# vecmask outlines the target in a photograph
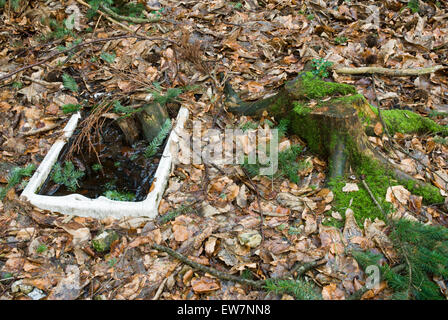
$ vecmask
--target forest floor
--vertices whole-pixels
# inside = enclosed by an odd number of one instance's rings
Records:
[[[222,136],[226,127],[266,130],[277,121],[267,115],[258,121],[226,112],[224,105],[224,80],[228,79],[243,100],[255,100],[273,93],[287,80],[293,79],[310,59],[322,59],[344,67],[376,66],[394,69],[417,68],[446,64],[448,53],[448,6],[442,1],[420,1],[416,8],[413,1],[293,1],[152,0],[142,1],[149,16],[162,18],[154,23],[133,24],[128,21],[110,22],[107,14],[88,16],[88,8],[83,1],[23,1],[15,8],[12,4],[19,1],[0,2],[0,74],[0,184],[5,187],[12,168],[39,165],[71,115],[63,112],[62,106],[83,104],[96,105],[106,98],[127,103],[143,100],[156,89],[165,95],[170,88],[181,88],[183,92],[166,105],[172,115],[181,105],[191,112],[185,128],[192,134],[192,121],[202,122],[201,138],[214,128]],[[351,199],[348,207],[335,203],[335,192],[326,185],[327,161],[306,151],[306,143],[292,134],[282,138],[283,145],[300,145],[303,150],[298,157],[297,183],[290,182],[286,175],[249,177],[239,165],[203,164],[192,165],[184,158],[174,168],[159,208],[159,215],[172,218],[153,221],[143,217],[117,220],[76,217],[68,218],[58,213],[41,210],[19,199],[23,184],[10,189],[0,204],[0,299],[294,299],[293,294],[273,292],[218,278],[189,266],[152,246],[153,242],[167,246],[196,262],[224,272],[255,280],[286,277],[297,264],[314,263],[302,276],[324,300],[347,299],[363,287],[368,276],[346,248],[352,246],[391,257],[395,249],[390,246],[388,225],[379,217],[362,221],[357,214],[358,191],[365,187],[356,175],[344,183],[340,193]],[[412,110],[443,125],[448,125],[448,79],[446,69],[428,75],[401,77],[376,75],[373,86],[371,75],[344,75],[329,71],[328,77],[338,82],[351,84],[375,106],[381,101],[381,108]],[[391,139],[407,152],[397,152],[391,159],[409,174],[438,188],[442,197],[448,199],[448,139],[431,134],[396,134]],[[395,182],[380,196],[393,207],[395,215],[430,225],[448,226],[447,202],[426,206],[420,197]],[[90,240],[105,230],[114,230],[119,236],[107,253],[97,253]],[[362,299],[388,299],[393,291],[384,280],[376,288],[363,292]],[[79,40],[103,39],[70,52],[64,51]],[[379,131],[370,141],[381,149],[388,137]],[[433,277],[443,296],[448,297],[447,280]],[[22,67],[30,66],[44,59],[48,60],[6,78],[1,78]],[[223,141],[221,136],[201,140],[204,146]],[[61,78],[64,73],[76,81],[76,89]],[[245,153],[254,146],[242,140]],[[152,40],[138,39],[132,35],[164,39]],[[112,39],[125,33],[129,38]],[[377,210],[372,200],[371,209]]]

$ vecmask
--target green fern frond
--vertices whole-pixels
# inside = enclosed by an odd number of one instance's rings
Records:
[[[62,76],[64,89],[65,88],[72,91],[73,92],[78,92],[78,86],[76,82],[69,74],[65,73]]]
[[[66,161],[64,167],[61,166],[60,163],[56,163],[54,166],[52,178],[54,182],[61,185],[66,185],[67,189],[73,192],[79,187],[78,180],[84,176],[84,172],[75,169],[74,164],[70,161]]]

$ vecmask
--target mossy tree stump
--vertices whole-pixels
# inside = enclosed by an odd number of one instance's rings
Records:
[[[266,111],[277,119],[284,118],[289,118],[292,132],[303,138],[311,151],[329,160],[329,178],[335,178],[348,173],[349,167],[356,168],[363,159],[375,160],[390,170],[392,165],[370,144],[367,134],[373,133],[373,126],[379,122],[378,110],[369,104],[363,95],[357,93],[356,88],[350,85],[324,81],[309,72],[303,72],[296,78],[286,83],[277,94],[268,98],[253,102],[244,102],[238,97],[229,84],[226,85],[227,107],[230,112],[257,117],[261,116]],[[429,131],[447,135],[448,129],[437,124],[433,121],[410,111],[400,110],[383,110],[381,114],[390,133],[400,132],[405,133]],[[394,167],[393,170],[398,178],[406,180],[414,180],[417,184],[423,185],[407,174]]]

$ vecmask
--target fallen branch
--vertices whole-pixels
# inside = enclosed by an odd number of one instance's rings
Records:
[[[116,13],[111,9],[103,4],[100,5],[102,11],[113,17],[118,20],[121,20],[130,22],[138,24],[159,22],[161,20],[160,17],[152,18],[142,18],[123,16]]]
[[[104,16],[105,18],[111,22],[120,26],[126,30],[130,32],[134,32],[134,30],[133,30],[127,26],[112,18],[106,13],[99,10],[96,10],[97,13]],[[87,3],[82,0],[75,0],[82,5],[87,6],[85,7],[91,8],[91,6]]]
[[[256,281],[242,278],[223,272],[217,270],[213,268],[200,264],[189,259],[188,258],[172,249],[165,246],[156,244],[151,244],[154,249],[168,253],[171,256],[192,267],[196,269],[210,274],[220,279],[224,280],[237,282],[243,284],[252,286],[256,288],[262,288],[265,283],[264,279]]]
[[[341,74],[359,75],[360,74],[379,74],[391,76],[411,76],[422,75],[432,73],[446,68],[445,66],[439,65],[430,67],[413,69],[394,69],[379,67],[368,67],[350,68],[346,67],[333,69],[335,72]]]
[[[14,71],[0,77],[0,81],[5,80],[22,71],[30,69],[43,64],[48,61],[58,56],[69,52],[90,44],[115,40],[131,38],[135,38],[140,40],[159,41],[165,41],[169,42],[174,45],[178,44],[174,41],[169,39],[158,37],[147,37],[139,35],[133,34],[135,35],[123,35],[106,38],[96,39],[82,42],[64,50],[58,51],[43,59],[37,62],[20,68]]]
[[[168,247],[161,245],[155,244],[152,244],[152,248],[161,251],[168,253],[171,256],[192,267],[196,269],[210,274],[222,280],[232,281],[251,286],[255,288],[263,288],[267,280],[251,280],[229,274],[204,265],[198,263],[191,260],[183,255]],[[309,263],[301,264],[297,264],[285,277],[274,280],[281,280],[293,276],[294,273],[297,272],[297,278],[301,277],[303,274],[317,266],[318,266],[326,262],[325,260],[319,261],[321,262],[315,261]]]

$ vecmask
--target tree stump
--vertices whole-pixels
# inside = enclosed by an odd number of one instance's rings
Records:
[[[345,175],[350,166],[355,169],[363,161],[374,161],[390,170],[394,171],[397,178],[414,181],[417,185],[425,185],[420,181],[416,180],[396,167],[392,168],[390,162],[375,149],[368,140],[367,133],[372,134],[373,128],[379,121],[378,110],[367,102],[363,95],[357,93],[356,88],[350,85],[324,81],[309,72],[302,72],[298,77],[286,83],[274,96],[254,102],[243,102],[227,82],[225,89],[227,109],[231,112],[239,114],[260,117],[266,112],[277,119],[284,118],[290,119],[290,130],[305,140],[310,150],[328,160],[329,164],[329,179]],[[415,113],[405,110],[386,110],[381,112],[390,133],[396,132],[409,133],[413,131],[426,131],[437,132],[447,136],[448,129]]]

